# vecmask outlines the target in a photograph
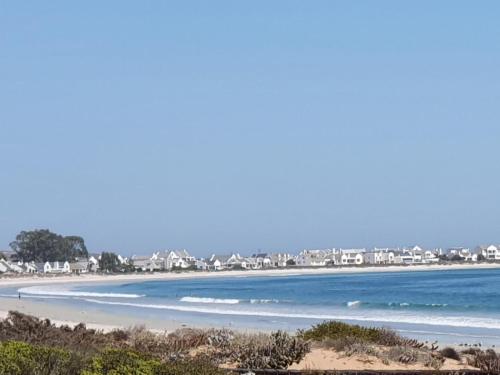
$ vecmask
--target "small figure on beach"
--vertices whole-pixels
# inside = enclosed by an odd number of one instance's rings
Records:
[[[21,294],[19,291],[18,296],[19,301],[21,298]]]

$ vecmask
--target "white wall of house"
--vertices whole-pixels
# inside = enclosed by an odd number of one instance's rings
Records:
[[[500,246],[491,245],[486,248],[482,250],[482,255],[488,260],[496,260],[494,261],[500,260]]]

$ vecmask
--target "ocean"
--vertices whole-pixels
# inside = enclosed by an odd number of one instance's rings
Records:
[[[84,304],[105,312],[147,319],[170,319],[190,325],[235,327],[252,330],[272,330],[283,329],[289,331],[306,328],[325,320],[337,320],[369,326],[388,327],[398,331],[403,335],[421,340],[431,340],[454,345],[480,343],[485,346],[500,345],[500,269],[367,273],[254,277],[230,277],[157,281],[77,285],[69,287],[60,285],[25,287],[19,289],[25,298],[51,298],[51,303]]]

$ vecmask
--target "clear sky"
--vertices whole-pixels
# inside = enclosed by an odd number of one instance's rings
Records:
[[[6,247],[22,229],[47,228],[59,233],[82,235],[91,251],[116,250],[126,254],[181,247],[201,256],[214,252],[269,250],[358,246],[392,246],[418,244],[426,246],[474,245],[500,241],[500,3],[496,1],[218,1],[0,1],[0,249]]]

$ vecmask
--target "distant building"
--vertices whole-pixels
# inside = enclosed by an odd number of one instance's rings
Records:
[[[500,261],[500,245],[490,245],[488,246],[480,246],[478,250],[486,260],[493,261]]]
[[[163,256],[164,262],[164,269],[170,270],[174,268],[181,269],[186,269],[192,267],[198,267],[195,263],[196,259],[195,257],[191,256],[187,250],[183,249],[184,250],[175,250],[165,251]]]
[[[339,257],[341,266],[342,265],[360,265],[364,263],[364,255],[367,251],[363,248],[364,249],[340,249],[338,257]]]
[[[57,262],[53,262],[37,263],[35,265],[38,273],[51,273],[55,274],[60,273],[70,273],[71,271],[69,262],[65,261],[63,262],[55,261]]]
[[[395,264],[395,252],[398,249],[394,249],[384,248],[385,249],[374,248],[373,250],[364,254],[365,263],[370,264],[378,265],[389,264]]]

